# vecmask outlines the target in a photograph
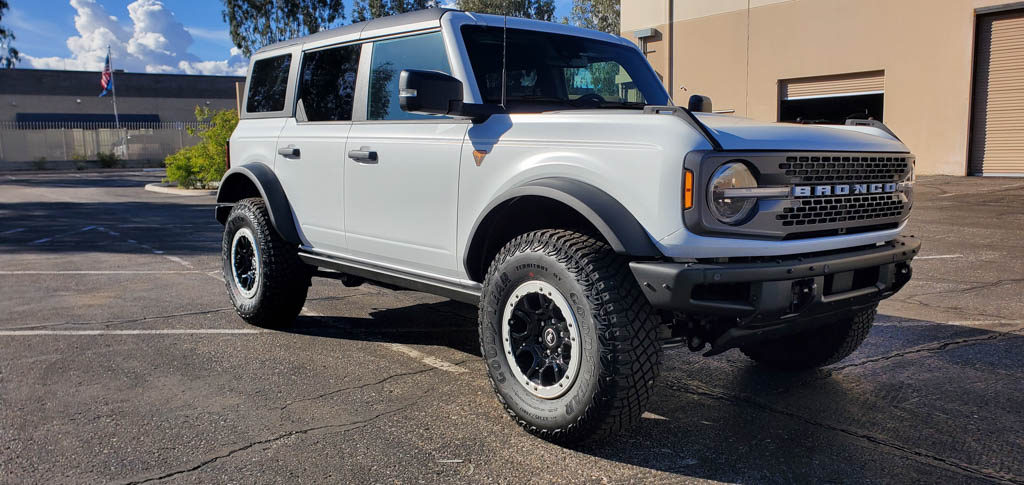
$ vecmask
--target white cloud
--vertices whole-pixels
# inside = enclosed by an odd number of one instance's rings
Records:
[[[186,51],[194,42],[193,36],[165,5],[162,0],[136,0],[127,6],[131,27],[124,26],[116,17],[111,15],[95,0],[70,0],[71,6],[76,9],[75,26],[79,35],[67,38],[67,47],[72,53],[71,57],[36,57],[24,52],[23,57],[31,67],[46,69],[101,70],[109,45],[113,58],[114,68],[134,72],[244,75],[248,62],[238,54],[237,49],[232,48],[228,59],[217,61],[204,61]],[[208,31],[198,30],[196,36],[205,38]]]
[[[227,45],[231,45],[230,35],[228,30],[217,30],[191,26],[186,26],[185,29],[192,37],[201,39],[219,44]]]

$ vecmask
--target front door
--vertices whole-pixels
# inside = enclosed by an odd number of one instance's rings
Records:
[[[470,123],[445,117],[412,114],[400,110],[398,94],[399,73],[404,69],[434,70],[451,73],[440,32],[375,42],[369,50],[371,54],[365,121],[355,121],[349,135],[346,152],[344,197],[347,241],[350,255],[403,269],[457,277],[456,246],[455,242],[459,170],[462,146]]]
[[[287,121],[278,139],[278,151],[275,169],[289,199],[304,243],[316,248],[333,252],[342,252],[346,249],[343,187],[346,158],[344,152],[351,127],[354,92],[361,48],[358,44],[311,51],[304,53],[297,83],[298,97],[295,117]]]

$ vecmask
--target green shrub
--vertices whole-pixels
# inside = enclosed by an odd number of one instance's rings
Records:
[[[96,158],[102,168],[117,168],[120,163],[118,158],[116,154],[112,152],[99,152],[96,154]]]
[[[166,181],[175,182],[180,187],[187,188],[208,187],[211,183],[219,181],[225,172],[224,160],[226,144],[238,122],[237,113],[233,110],[212,111],[205,107],[196,107],[196,117],[197,121],[209,123],[205,127],[197,130],[189,128],[189,134],[200,137],[201,141],[197,145],[185,148],[169,156],[164,160],[167,171]]]

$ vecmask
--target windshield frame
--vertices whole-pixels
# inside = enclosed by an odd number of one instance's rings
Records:
[[[633,67],[636,72],[628,72],[633,80],[643,80],[646,84],[642,91],[646,105],[672,105],[672,101],[660,78],[641,51],[631,42],[621,37],[606,33],[559,24],[526,19],[493,15],[472,14],[469,18],[461,16],[446,16],[442,19],[445,29],[458,44],[458,63],[465,75],[464,81],[466,102],[485,103],[472,65],[463,32],[463,26],[474,26],[496,28],[504,28],[506,21],[508,30],[530,31],[545,34],[566,35],[606,44],[611,47],[624,49],[624,53],[635,58],[636,62]],[[511,112],[531,113],[585,109],[642,109],[642,105],[638,103],[627,106],[615,102],[605,106],[573,106],[561,100],[547,102],[550,106],[545,107],[543,101],[534,104],[533,109],[516,109],[509,105]]]

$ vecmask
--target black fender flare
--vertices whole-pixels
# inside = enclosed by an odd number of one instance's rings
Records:
[[[226,222],[227,215],[231,207],[242,198],[237,195],[244,192],[241,188],[241,184],[251,183],[257,190],[267,205],[272,225],[282,238],[291,243],[301,244],[301,240],[296,229],[291,207],[283,188],[272,169],[263,163],[249,163],[233,167],[226,172],[219,185],[217,196],[217,218],[222,224]]]
[[[467,271],[472,275],[472,262],[484,246],[480,232],[481,227],[494,210],[505,203],[524,196],[537,196],[551,199],[566,205],[579,213],[597,229],[615,252],[626,255],[651,258],[662,257],[661,253],[651,240],[647,232],[630,211],[617,200],[606,192],[592,185],[577,180],[561,177],[549,177],[533,180],[507,190],[492,200],[480,214],[472,227],[463,263]]]

